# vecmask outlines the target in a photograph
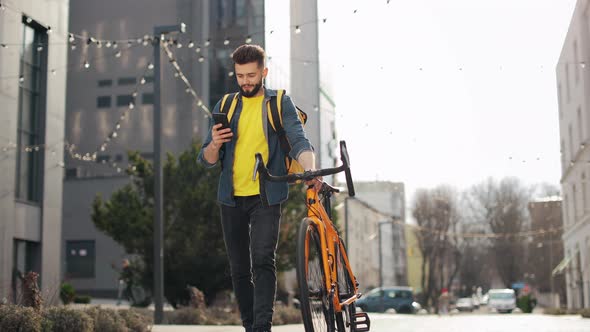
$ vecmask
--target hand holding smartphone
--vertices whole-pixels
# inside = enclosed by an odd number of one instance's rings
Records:
[[[212,113],[212,115],[216,124],[222,124],[222,127],[217,130],[220,130],[227,128],[230,128],[228,119],[226,114],[224,113]]]

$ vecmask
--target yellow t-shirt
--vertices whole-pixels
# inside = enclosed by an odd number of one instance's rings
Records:
[[[257,175],[256,181],[252,181],[252,177],[255,163],[255,153],[261,153],[265,163],[269,154],[267,141],[263,131],[262,122],[262,104],[264,96],[259,96],[250,98],[242,97],[242,109],[238,124],[233,170],[234,196],[250,196],[260,194],[259,180]]]

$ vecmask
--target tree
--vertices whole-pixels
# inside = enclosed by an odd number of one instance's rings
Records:
[[[459,271],[462,255],[461,242],[457,234],[460,218],[457,207],[457,200],[455,191],[444,185],[431,190],[421,189],[416,192],[412,208],[412,214],[417,223],[416,234],[418,241],[418,246],[423,258],[422,267],[422,276],[421,285],[423,290],[422,301],[424,305],[436,306],[438,297],[437,296],[443,288],[449,288]]]
[[[513,235],[522,232],[527,226],[528,218],[527,207],[531,194],[530,190],[526,188],[516,178],[505,178],[498,182],[490,178],[485,182],[471,188],[470,192],[472,213],[485,222],[490,231],[496,236],[491,239],[491,249],[495,258],[496,269],[503,283],[508,287],[514,282],[519,281],[522,275],[522,265],[525,261],[526,249],[522,240]]]
[[[189,303],[189,295],[186,289],[187,285],[192,285],[202,289],[210,301],[218,290],[230,288],[231,283],[219,217],[219,209],[216,201],[217,181],[219,173],[219,168],[206,169],[196,162],[199,144],[195,143],[189,150],[181,154],[177,160],[169,154],[164,166],[164,263],[165,283],[164,292],[167,299],[173,306]],[[136,151],[129,154],[131,182],[114,193],[109,200],[105,201],[98,195],[93,204],[92,219],[96,227],[108,235],[124,247],[127,253],[136,255],[143,264],[140,281],[145,290],[151,290],[153,283],[153,195],[154,181],[152,164],[144,159]]]
[[[219,167],[207,169],[196,162],[200,144],[195,143],[189,150],[181,154],[177,161],[172,155],[168,155],[164,167],[164,250],[165,296],[172,305],[187,304],[190,299],[186,286],[195,286],[203,291],[209,303],[218,291],[231,288],[230,272],[223,238],[218,205],[216,201],[219,172]],[[153,191],[154,184],[152,163],[142,158],[136,151],[129,154],[131,183],[116,191],[107,202],[98,194],[93,204],[92,217],[95,226],[123,246],[128,254],[136,255],[138,259],[132,261],[134,268],[140,272],[140,283],[144,289],[151,290],[153,286]],[[283,205],[277,257],[277,271],[289,270],[295,266],[296,239],[299,223],[306,214],[305,193],[301,185],[290,186],[290,199]]]

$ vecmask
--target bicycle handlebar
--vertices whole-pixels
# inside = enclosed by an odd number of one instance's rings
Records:
[[[340,141],[340,149],[342,165],[338,167],[332,168],[319,169],[314,171],[306,171],[302,173],[293,173],[281,176],[272,175],[264,164],[261,153],[255,153],[256,161],[253,176],[254,181],[256,177],[256,173],[259,173],[261,180],[267,180],[273,182],[288,182],[290,183],[298,181],[309,181],[319,176],[324,176],[336,174],[344,171],[345,173],[348,193],[351,197],[355,196],[355,192],[350,169],[348,152],[346,146],[345,141]]]

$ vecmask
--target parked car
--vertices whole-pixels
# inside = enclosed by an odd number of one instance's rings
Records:
[[[506,312],[511,313],[516,307],[516,300],[515,291],[512,289],[491,289],[488,293],[489,298],[488,301],[488,308],[493,309],[499,312]]]
[[[414,301],[413,291],[411,287],[391,286],[390,287],[376,288],[367,293],[360,299],[356,301],[356,306],[366,312],[384,312],[390,309],[394,309],[398,313],[415,313],[417,305]]]
[[[466,297],[464,298],[459,298],[457,301],[455,306],[457,310],[462,311],[467,311],[471,312],[475,309],[473,299],[471,298]]]

